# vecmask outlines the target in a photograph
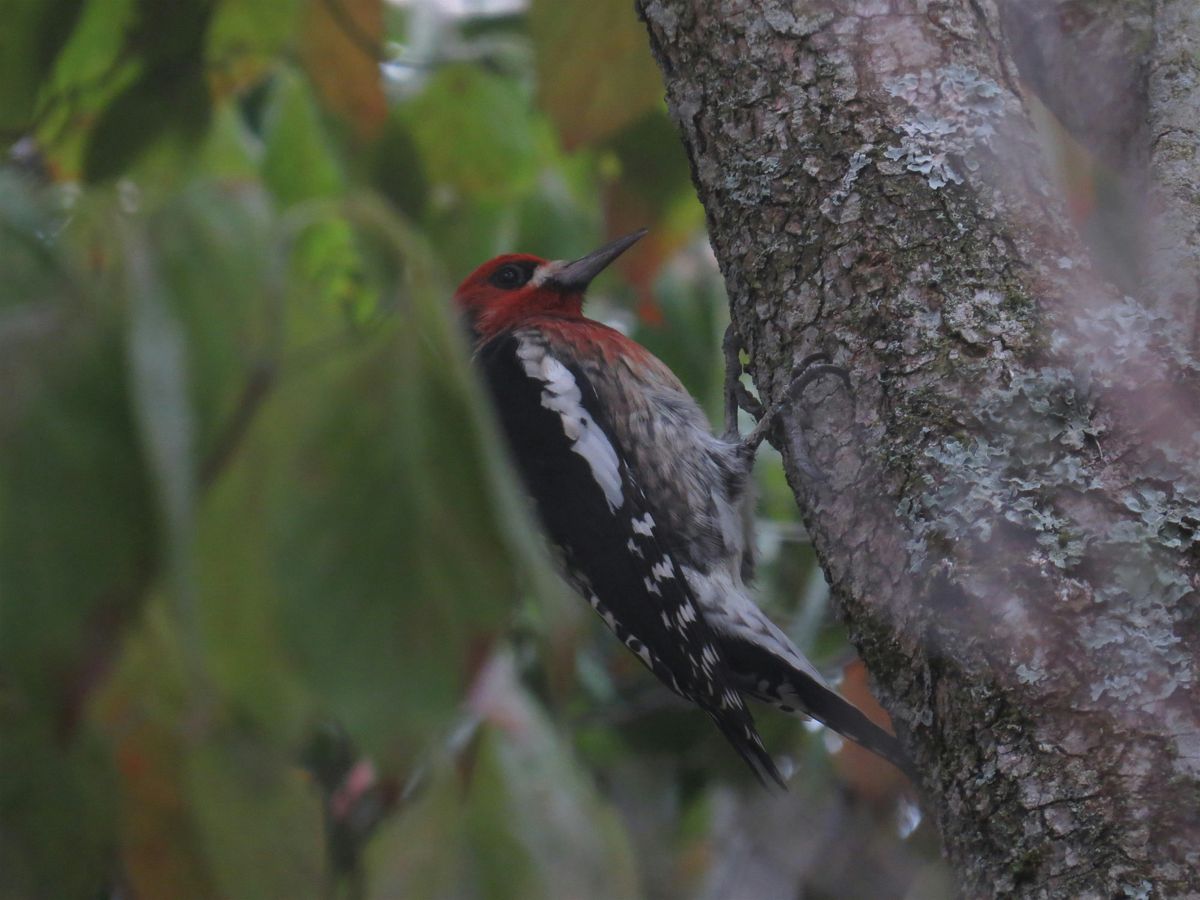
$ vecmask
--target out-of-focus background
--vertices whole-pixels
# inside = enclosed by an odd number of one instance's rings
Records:
[[[477,264],[503,251],[571,258],[640,225],[652,232],[594,287],[589,312],[632,334],[668,362],[718,419],[725,297],[657,71],[630,0],[17,0],[0,33],[0,897],[921,897],[949,893],[934,841],[896,772],[875,758],[764,708],[757,716],[767,745],[793,775],[788,795],[768,796],[703,716],[672,698],[551,573],[476,391],[448,304],[454,285]],[[841,635],[780,469],[767,451],[760,464],[761,601],[814,660],[866,704],[866,679]]]

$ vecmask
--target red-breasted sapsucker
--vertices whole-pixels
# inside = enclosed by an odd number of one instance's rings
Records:
[[[790,713],[802,712],[903,767],[905,757],[897,741],[829,687],[816,669],[751,599],[744,577],[753,542],[746,509],[752,457],[769,422],[764,419],[746,440],[737,435],[735,417],[729,434],[717,438],[700,407],[664,363],[622,333],[582,315],[584,292],[590,280],[643,235],[644,231],[621,238],[573,262],[548,261],[529,255],[504,255],[480,266],[459,286],[454,302],[471,330],[477,366],[484,378],[515,461],[549,538],[558,547],[566,576],[617,636],[666,686],[704,710],[760,778],[784,781],[763,745],[743,698],[745,694]]]

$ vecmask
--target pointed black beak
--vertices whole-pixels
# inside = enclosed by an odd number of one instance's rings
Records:
[[[578,259],[565,264],[548,278],[546,284],[564,291],[583,291],[592,280],[618,257],[647,233],[646,227],[636,231],[617,239]]]

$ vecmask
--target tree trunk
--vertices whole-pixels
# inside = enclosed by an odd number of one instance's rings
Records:
[[[1200,367],[1163,308],[1125,296],[1098,275],[1043,171],[1042,155],[998,8],[992,0],[638,0],[682,135],[757,387],[770,402],[784,398],[794,363],[820,349],[851,370],[852,393],[830,378],[803,393],[778,436],[792,486],[851,633],[923,777],[925,805],[939,822],[947,854],[967,896],[1200,896],[1200,609]],[[805,475],[805,451],[826,477]],[[1127,144],[1153,130],[1130,126]]]

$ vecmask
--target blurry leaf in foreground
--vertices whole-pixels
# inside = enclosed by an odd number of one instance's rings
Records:
[[[495,439],[484,433],[478,389],[473,383],[441,289],[422,260],[423,249],[400,224],[377,207],[352,213],[354,221],[372,218],[380,241],[390,241],[404,262],[403,322],[385,321],[322,365],[293,370],[281,383],[277,395],[286,441],[271,476],[280,487],[269,524],[283,605],[283,626],[291,656],[324,715],[343,723],[356,742],[385,769],[403,768],[450,718],[470,680],[479,645],[489,643],[510,618],[529,577],[514,564],[534,540],[512,488],[498,488],[503,466]]]
[[[661,104],[663,93],[662,79],[647,45],[645,29],[638,20],[633,7],[622,0],[533,0],[529,25],[535,45],[539,103],[555,122],[567,149],[606,138]]]
[[[272,81],[266,110],[263,135],[265,150],[262,167],[264,181],[282,204],[288,205],[304,200],[330,197],[338,194],[345,188],[345,179],[312,97],[308,81],[293,69],[281,68]]]
[[[81,318],[52,345],[33,352],[25,377],[31,382],[14,408],[0,410],[0,670],[9,687],[40,716],[72,718],[75,693],[86,688],[75,680],[95,678],[89,666],[102,664],[119,629],[135,611],[156,546],[154,509],[150,485],[142,466],[141,449],[126,393],[125,366],[117,328],[111,314],[88,315],[74,312]]]
[[[139,71],[139,62],[123,52],[127,33],[135,17],[135,0],[95,0],[85,3],[70,35],[37,93],[38,124],[36,134],[40,148],[47,153],[56,177],[63,180],[79,177],[82,156],[92,127],[107,102],[132,83]]]
[[[170,162],[164,164],[163,174],[177,170],[177,159],[188,159],[208,127],[212,103],[204,65],[204,42],[214,6],[212,0],[176,0],[168,5],[139,3],[136,20],[127,36],[125,45],[141,55],[143,64],[139,76],[105,107],[89,134],[83,160],[84,179],[93,183],[121,176],[153,148],[160,154],[169,154]]]
[[[210,100],[202,72],[181,73],[165,84],[153,74],[143,77],[123,92],[105,109],[89,138],[83,161],[83,178],[90,183],[105,181],[123,174],[156,144],[163,143],[158,149],[184,158],[203,135],[209,120]]]
[[[444,764],[420,798],[386,827],[370,853],[373,891],[380,896],[532,898],[601,898],[638,896],[640,892],[632,852],[614,812],[600,798],[540,709],[515,677],[510,657],[500,653],[480,673],[470,704],[485,723],[461,789],[452,770]]]
[[[256,739],[257,735],[217,731],[189,752],[186,762],[186,783],[195,812],[200,844],[207,856],[218,896],[244,898],[286,897],[290,900],[319,897],[325,867],[324,839],[318,794],[309,780],[288,756]]]
[[[257,183],[259,169],[256,157],[256,139],[250,133],[234,101],[225,100],[217,105],[214,111],[212,125],[200,150],[197,168],[215,179],[243,183]]]
[[[212,705],[198,718],[190,707],[188,680],[180,663],[181,633],[159,597],[153,599],[145,619],[130,637],[121,666],[97,704],[96,720],[115,745],[120,779],[122,867],[137,896],[315,897],[323,869],[321,818],[316,792],[293,763],[291,749],[243,720],[236,707]]]
[[[42,79],[52,66],[56,55],[67,39],[83,5],[83,0],[16,0],[5,6],[3,12],[4,22],[0,32],[0,131],[19,132],[28,126]]]
[[[127,355],[132,405],[147,467],[154,480],[165,547],[165,578],[171,593],[177,628],[182,633],[184,661],[192,677],[200,677],[203,663],[202,644],[196,607],[193,545],[196,482],[195,427],[189,385],[186,335],[165,294],[165,286],[154,267],[149,241],[130,224],[122,228],[125,286],[129,299]]]
[[[476,535],[455,526],[475,513],[452,494],[437,501],[431,495],[448,477],[460,481],[459,497],[486,498],[488,491],[458,435],[423,417],[415,395],[420,386],[396,361],[413,352],[413,345],[393,334],[329,372],[326,386],[309,379],[280,387],[280,399],[303,415],[290,429],[295,449],[274,476],[288,479],[292,490],[280,493],[281,508],[271,530],[278,536],[278,576],[284,598],[284,626],[293,658],[330,716],[343,722],[370,755],[414,754],[452,711],[468,677],[467,653],[473,637],[484,637],[501,623],[515,601],[514,575],[503,555],[503,540],[495,534],[491,561]],[[418,442],[428,433],[439,441],[437,460]],[[297,404],[316,404],[317,417],[302,414]],[[485,505],[481,518],[491,528]]]
[[[116,793],[106,746],[89,734],[64,745],[54,733],[42,710],[13,717],[0,687],[0,812],[0,897],[89,897],[110,883],[116,868]]]
[[[418,220],[425,212],[429,197],[429,185],[420,155],[409,125],[401,110],[393,109],[377,141],[373,145],[370,162],[373,183],[400,211],[411,219]]]

